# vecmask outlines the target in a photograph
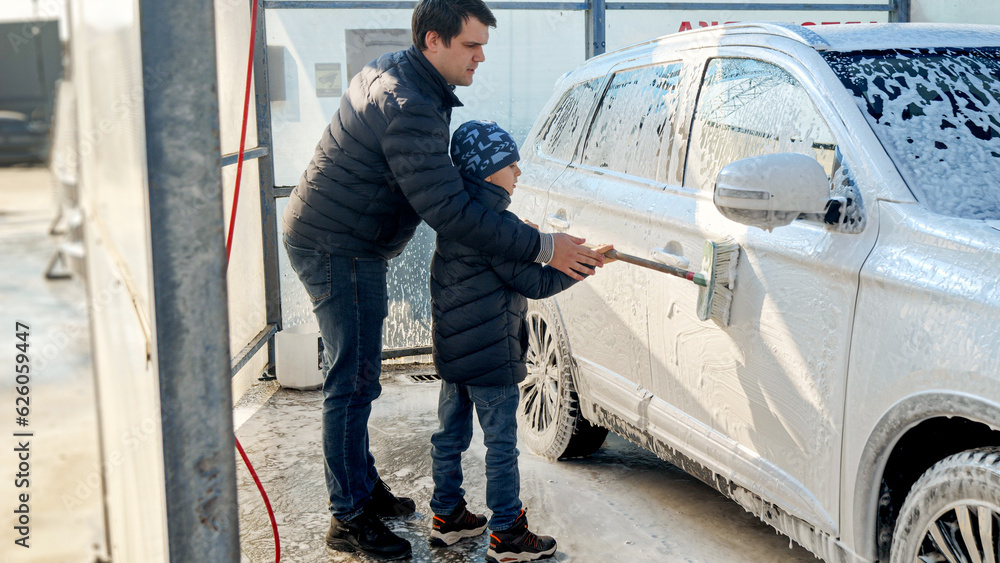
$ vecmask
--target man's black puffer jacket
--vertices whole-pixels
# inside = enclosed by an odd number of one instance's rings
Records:
[[[512,218],[506,218],[471,202],[448,152],[451,107],[462,105],[445,79],[415,47],[405,50],[387,54],[366,65],[352,80],[339,109],[317,145],[313,158],[291,195],[283,218],[285,234],[292,244],[341,256],[391,258],[401,253],[422,218],[438,232],[489,254],[499,254],[522,260],[535,260],[540,250],[539,232]]]
[[[525,260],[516,260],[483,254],[439,233],[431,268],[431,291],[433,315],[433,357],[439,375],[447,382],[484,386],[520,383],[526,376],[525,358],[528,337],[525,316],[528,298],[541,299],[551,296],[573,285],[576,281],[553,268]],[[503,188],[462,173],[468,191],[475,200],[515,221],[517,217],[506,210],[511,198]]]

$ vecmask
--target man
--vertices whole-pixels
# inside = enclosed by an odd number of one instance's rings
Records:
[[[579,245],[583,240],[564,234],[541,234],[535,229],[471,200],[449,154],[451,108],[462,105],[452,90],[458,85],[470,86],[496,19],[482,0],[422,0],[414,10],[412,21],[414,47],[379,57],[354,77],[338,111],[320,139],[313,158],[293,192],[283,218],[286,249],[292,266],[311,297],[324,343],[323,443],[326,479],[332,517],[326,540],[328,550],[360,551],[380,559],[398,559],[410,556],[410,543],[392,533],[379,518],[414,512],[413,500],[393,496],[378,476],[368,445],[367,425],[372,401],[380,395],[381,327],[387,314],[386,261],[400,254],[422,219],[441,234],[480,251],[517,260],[544,262],[578,280],[603,263],[603,256]]]

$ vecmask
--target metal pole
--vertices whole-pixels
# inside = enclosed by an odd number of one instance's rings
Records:
[[[585,37],[587,42],[586,49],[586,58],[590,58],[603,54],[606,48],[605,24],[606,20],[606,4],[605,0],[589,0],[586,12],[586,24]]]
[[[230,369],[223,194],[221,182],[214,8],[213,0],[139,0],[142,67],[167,78],[143,89],[154,306],[154,334],[159,385],[166,493],[168,546],[171,561],[236,562],[240,561]]]
[[[889,19],[890,22],[911,22],[911,16],[910,12],[911,4],[911,0],[893,0],[893,8],[890,12]]]
[[[264,7],[264,0],[255,0],[258,4],[254,61],[254,72],[256,103],[257,146],[267,148],[267,155],[258,159],[258,169],[260,196],[264,275],[266,324],[275,326],[280,330],[282,317],[281,304],[280,281],[278,266],[278,245],[276,203],[273,191],[274,183],[274,155],[272,139],[267,54],[266,13]],[[275,343],[273,335],[268,340],[268,372],[273,375],[275,367]],[[284,81],[284,76],[276,78]]]

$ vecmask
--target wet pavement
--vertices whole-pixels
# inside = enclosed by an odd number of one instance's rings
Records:
[[[532,531],[556,537],[560,545],[554,561],[597,562],[798,562],[817,561],[812,555],[773,530],[712,489],[651,454],[612,434],[601,451],[587,459],[550,463],[520,447],[521,494]],[[267,399],[252,415],[253,406],[239,405],[245,420],[236,431],[268,493],[275,511],[281,539],[282,560],[301,562],[345,562],[369,560],[358,555],[326,555],[323,540],[328,524],[320,442],[321,392],[280,389],[270,383],[257,400]],[[448,548],[430,548],[427,543],[431,516],[428,506],[433,486],[430,476],[430,436],[436,428],[437,381],[415,382],[411,376],[432,373],[432,366],[386,367],[383,374],[383,395],[374,403],[370,426],[372,448],[380,473],[396,494],[414,497],[418,514],[389,522],[392,529],[412,542],[414,562],[456,563],[484,561],[488,536],[464,540]],[[263,503],[247,470],[240,464],[238,479],[243,562],[274,561],[272,531]],[[463,460],[469,509],[485,512],[484,447],[478,423],[471,447]]]
[[[0,423],[3,434],[0,444],[0,562],[93,562],[104,546],[104,527],[101,475],[85,288],[81,280],[47,281],[43,275],[60,239],[47,233],[56,215],[48,169],[41,167],[0,167],[0,326]],[[14,329],[18,321],[30,326],[28,349],[31,367],[27,426],[16,425],[14,368],[16,351]],[[13,543],[22,536],[14,529],[21,494],[28,494],[28,549]],[[29,442],[27,486],[16,487],[15,475],[19,462],[12,450],[25,440]],[[16,432],[32,436],[12,436]]]

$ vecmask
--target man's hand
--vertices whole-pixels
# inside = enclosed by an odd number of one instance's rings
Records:
[[[604,255],[582,246],[585,239],[572,236],[565,233],[555,233],[553,237],[554,245],[553,257],[548,264],[576,280],[583,280],[586,275],[591,275],[595,273],[594,267],[602,267],[605,261]]]
[[[536,229],[536,230],[539,228],[538,225],[532,222],[527,219],[524,219],[523,222],[529,226]]]
[[[612,256],[608,256],[608,252],[614,250],[613,244],[602,244],[591,247],[590,245],[585,245],[589,248],[591,248],[596,252],[604,256],[605,263],[613,262],[617,260],[617,259],[612,252]]]

